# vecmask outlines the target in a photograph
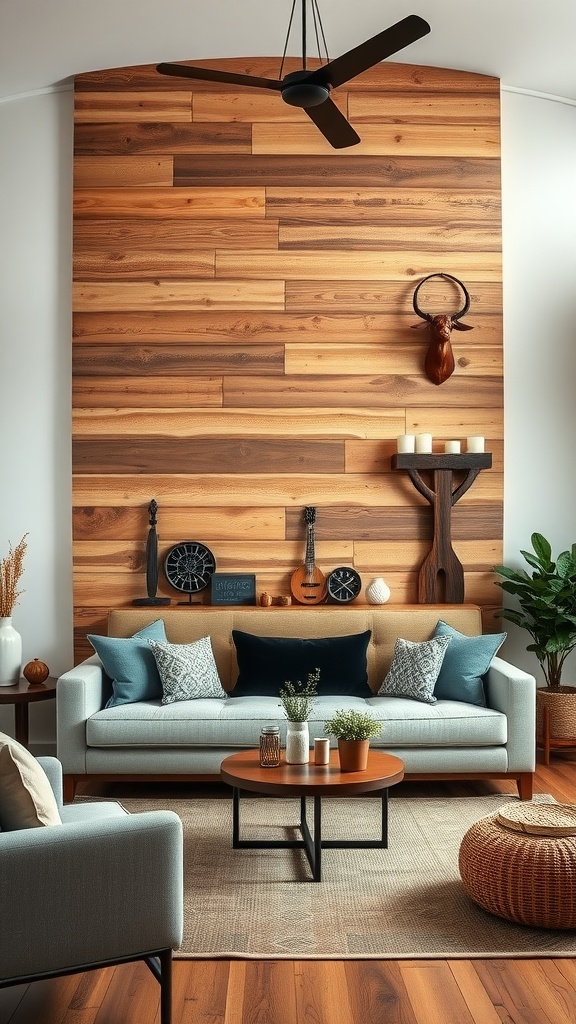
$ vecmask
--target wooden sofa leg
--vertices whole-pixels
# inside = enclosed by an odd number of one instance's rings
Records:
[[[533,773],[527,772],[525,773],[521,773],[517,778],[517,783],[520,800],[531,800],[533,795]]]
[[[73,775],[65,775],[63,777],[63,799],[64,803],[72,803],[75,797],[76,785],[76,777]]]

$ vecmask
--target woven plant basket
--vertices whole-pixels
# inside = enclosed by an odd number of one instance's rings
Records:
[[[506,806],[497,814],[480,820],[469,829],[462,840],[459,857],[459,868],[464,887],[472,899],[484,909],[505,919],[529,926],[563,930],[576,928],[576,808],[572,806],[526,804],[524,813],[515,805],[510,805],[510,815],[506,817]]]
[[[570,686],[561,686],[557,689],[537,688],[536,696],[537,734],[540,738],[543,734],[543,708],[548,707],[550,714],[550,739],[571,739],[576,738],[576,687]]]

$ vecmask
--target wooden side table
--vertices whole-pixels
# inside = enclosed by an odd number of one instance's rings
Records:
[[[28,748],[29,734],[29,704],[56,698],[57,677],[48,677],[42,684],[29,684],[26,679],[21,678],[18,683],[11,686],[0,686],[0,705],[14,704],[15,732],[15,739]]]

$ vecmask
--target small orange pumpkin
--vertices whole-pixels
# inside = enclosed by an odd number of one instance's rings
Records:
[[[45,681],[49,674],[49,668],[45,663],[38,659],[34,659],[34,660],[26,664],[23,670],[23,675],[29,683],[37,684],[42,683]]]

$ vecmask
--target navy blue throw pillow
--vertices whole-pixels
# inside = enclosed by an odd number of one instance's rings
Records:
[[[307,683],[308,675],[320,668],[320,677],[317,689],[319,695],[346,695],[366,698],[374,696],[368,684],[366,654],[371,631],[351,635],[309,639],[278,637],[261,637],[233,629],[232,636],[236,646],[239,670],[238,680],[230,696],[277,696],[286,681]]]

